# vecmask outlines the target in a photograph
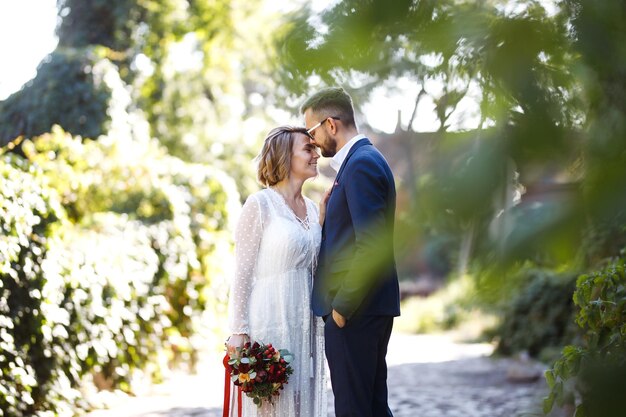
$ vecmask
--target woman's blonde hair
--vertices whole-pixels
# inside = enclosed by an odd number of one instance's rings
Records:
[[[260,153],[256,158],[258,162],[257,177],[260,183],[266,186],[272,186],[276,184],[289,176],[291,165],[291,158],[293,151],[293,145],[297,134],[303,134],[308,136],[305,128],[289,126],[280,126],[271,130],[266,137]]]

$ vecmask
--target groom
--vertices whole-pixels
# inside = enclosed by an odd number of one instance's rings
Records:
[[[322,231],[322,240],[317,271],[313,285],[312,308],[315,314],[324,318],[326,352],[335,400],[336,417],[382,417],[393,416],[387,402],[387,375],[386,354],[394,317],[400,315],[398,282],[394,259],[393,234],[396,198],[393,174],[383,156],[364,135],[358,134],[351,97],[341,88],[329,88],[320,91],[308,98],[301,107],[312,143],[320,149],[324,157],[331,157],[330,165],[337,173],[327,204],[327,212]]]

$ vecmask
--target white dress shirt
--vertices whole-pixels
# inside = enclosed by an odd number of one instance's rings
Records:
[[[330,166],[337,172],[339,171],[350,150],[359,140],[367,138],[364,134],[358,134],[352,138],[334,155],[330,161]]]

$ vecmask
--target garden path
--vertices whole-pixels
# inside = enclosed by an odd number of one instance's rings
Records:
[[[390,342],[388,357],[389,372],[388,383],[390,390],[389,403],[395,417],[515,417],[540,415],[541,401],[547,390],[543,377],[537,377],[542,372],[541,365],[510,359],[490,359],[493,347],[488,344],[455,342],[450,335],[410,335],[394,333]],[[137,397],[119,397],[113,401],[109,409],[90,412],[87,417],[221,417],[223,370],[219,358],[208,358],[200,365],[198,374],[174,374],[164,383],[153,387]],[[333,416],[331,394],[328,417]],[[511,378],[513,373],[519,381],[514,382]]]

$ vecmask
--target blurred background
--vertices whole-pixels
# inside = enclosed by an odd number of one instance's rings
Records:
[[[304,125],[297,108],[306,95],[324,86],[342,85],[354,98],[359,126],[383,152],[395,172],[398,190],[396,245],[403,303],[395,331],[411,333],[454,331],[463,339],[492,342],[498,355],[526,355],[548,365],[545,411],[565,402],[581,416],[622,416],[626,350],[626,23],[626,5],[618,0],[367,0],[270,1],[263,0],[0,0],[0,416],[68,416],[93,407],[83,394],[88,389],[133,391],[134,380],[161,381],[172,368],[193,369],[202,351],[220,352],[226,335],[225,312],[233,261],[232,230],[243,200],[258,188],[253,160],[268,130],[279,124]],[[307,184],[306,193],[315,200],[332,181],[332,171],[322,163],[320,176]]]

